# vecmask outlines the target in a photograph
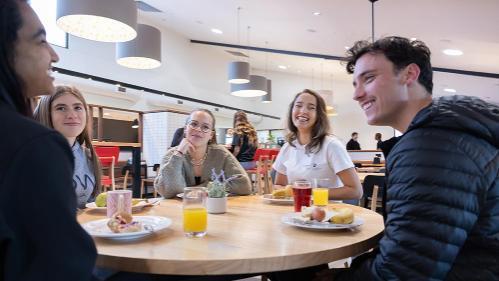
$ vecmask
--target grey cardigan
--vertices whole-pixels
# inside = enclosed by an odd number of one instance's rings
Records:
[[[164,198],[171,198],[184,191],[184,187],[189,186],[195,186],[194,170],[189,153],[184,156],[178,154],[174,154],[176,147],[169,149],[163,158],[159,174],[155,181],[154,187]],[[207,157],[203,165],[203,169],[201,177],[201,182],[200,186],[206,186],[211,179],[211,171],[214,167],[217,173],[223,170],[227,178],[235,174],[243,174],[247,176],[232,181],[228,183],[229,192],[238,195],[247,195],[251,193],[251,183],[245,171],[234,156],[224,147],[220,145],[208,145]]]

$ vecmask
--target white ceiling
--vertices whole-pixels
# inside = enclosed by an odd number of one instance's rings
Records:
[[[164,12],[150,13],[140,12],[140,16],[190,39],[223,43],[247,45],[247,26],[251,26],[250,46],[337,56],[344,56],[346,46],[350,46],[358,40],[371,38],[371,3],[367,0],[181,0],[145,0],[146,3]],[[379,0],[375,5],[375,37],[394,35],[417,38],[425,42],[432,51],[432,65],[438,67],[499,74],[499,0]],[[265,58],[265,53],[253,51],[250,55],[250,62],[253,68],[264,69],[267,58],[269,70],[309,76],[318,89],[332,79],[351,81],[340,62],[286,55],[269,54]],[[433,93],[437,96],[449,94],[442,90],[447,87],[456,89],[458,94],[471,94],[499,104],[499,79],[484,78],[435,72],[435,89]],[[453,48],[462,50],[464,54],[458,57],[451,57],[441,53],[444,48]],[[238,43],[237,22],[237,7],[242,7],[240,14],[240,39]],[[227,48],[197,45],[201,48],[217,48],[229,58],[236,58],[224,52]],[[213,27],[222,30],[224,34],[215,34],[210,31]],[[288,69],[280,70],[277,65],[286,65]],[[315,12],[321,12],[319,16],[312,15]],[[312,28],[315,32],[307,31]]]

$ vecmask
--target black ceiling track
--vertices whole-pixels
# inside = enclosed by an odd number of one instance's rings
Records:
[[[113,85],[119,84],[121,86],[128,88],[160,95],[178,99],[207,105],[215,107],[238,111],[238,110],[242,110],[249,114],[280,120],[280,117],[255,112],[233,107],[211,102],[188,97],[186,96],[179,95],[153,89],[123,82],[83,73],[58,67],[53,67],[53,71],[58,71],[59,73],[71,76],[86,79],[91,79],[96,81]]]
[[[236,45],[223,43],[195,40],[191,39],[190,42],[192,43],[223,47],[232,48],[244,49],[248,50],[281,54],[297,56],[316,58],[320,58],[324,59],[342,61],[346,61],[346,57],[335,56],[320,54],[300,52],[284,50],[255,47],[250,46]],[[433,71],[440,72],[473,76],[499,79],[499,73],[491,73],[465,70],[444,68],[438,67],[432,67]]]

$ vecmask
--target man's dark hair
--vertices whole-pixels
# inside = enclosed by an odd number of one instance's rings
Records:
[[[26,0],[2,0],[0,3],[0,104],[5,104],[26,116],[30,116],[32,112],[29,100],[26,96],[22,80],[16,72],[14,67],[15,47],[15,43],[18,38],[17,33],[23,24],[19,5],[22,3],[26,3]]]
[[[357,41],[352,48],[349,49],[347,53],[347,62],[346,69],[349,74],[353,73],[358,59],[367,53],[376,54],[383,54],[390,61],[394,64],[395,73],[397,73],[409,64],[414,63],[420,68],[420,74],[418,79],[418,83],[422,84],[428,93],[432,94],[433,85],[432,78],[432,68],[430,60],[431,52],[424,42],[417,40],[412,41],[406,38],[393,36],[391,37],[385,37],[378,40],[373,43],[366,41]]]
[[[357,132],[353,132],[351,135],[351,137],[355,137],[353,136],[358,135],[358,133]]]

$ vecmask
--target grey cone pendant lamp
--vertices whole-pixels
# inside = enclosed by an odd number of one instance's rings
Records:
[[[250,78],[250,66],[248,62],[240,61],[237,61],[229,63],[228,70],[228,79],[229,83],[234,84],[241,84],[248,83]]]
[[[250,75],[250,82],[243,84],[231,84],[231,95],[242,97],[255,97],[262,96],[267,94],[267,80],[264,76],[254,75]]]
[[[272,101],[272,81],[269,79],[267,79],[267,94],[262,96],[261,98],[261,102],[264,103],[271,103]]]
[[[137,8],[134,0],[59,0],[57,3],[57,25],[66,32],[75,36],[91,40],[105,42],[123,42],[131,40],[136,37],[137,15]]]
[[[157,28],[143,24],[137,24],[137,37],[130,41],[118,43],[116,45],[116,59],[117,63],[128,68],[143,69],[151,69],[159,67],[161,64],[161,33]]]

